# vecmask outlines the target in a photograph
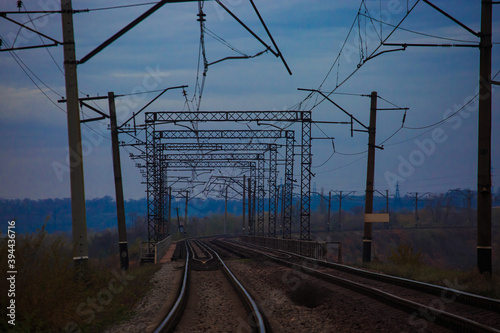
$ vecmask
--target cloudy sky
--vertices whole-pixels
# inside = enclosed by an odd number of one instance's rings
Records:
[[[346,1],[302,0],[254,0],[293,73],[289,75],[281,61],[268,52],[254,58],[220,62],[208,68],[200,110],[312,110],[315,121],[349,121],[348,117],[333,105],[296,88],[320,89],[326,92],[336,91],[330,98],[368,125],[370,100],[365,96],[376,90],[381,98],[377,102],[380,108],[409,107],[402,129],[403,111],[378,111],[377,143],[386,149],[377,151],[375,188],[393,193],[395,183],[399,182],[401,192],[439,192],[454,188],[476,188],[477,166],[477,100],[479,69],[479,52],[477,48],[408,48],[404,51],[385,53],[367,61],[368,56],[399,47],[380,46],[382,40],[392,43],[472,44],[478,42],[477,38],[422,2],[390,0]],[[0,148],[2,159],[0,166],[0,198],[41,198],[68,197],[70,193],[65,105],[56,101],[64,97],[63,48],[55,47],[0,53]],[[82,96],[106,95],[109,90],[126,96],[117,100],[119,120],[123,121],[155,97],[155,93],[139,93],[187,84],[187,104],[181,90],[171,90],[149,107],[148,111],[181,111],[196,107],[198,92],[195,79],[202,76],[198,66],[200,51],[200,28],[197,20],[198,2],[166,5],[121,38],[78,68],[78,83]],[[350,125],[313,124],[313,180],[319,190],[363,191],[366,174],[367,134],[360,132],[350,135]],[[99,9],[74,15],[77,58],[80,59],[151,6],[146,0],[111,1],[93,0],[73,0],[74,9]],[[214,2],[208,0],[203,7],[206,17],[205,49],[208,62],[242,54],[253,56],[266,49]],[[88,199],[114,194],[110,141],[106,121],[82,125],[86,195]],[[480,1],[458,0],[454,1],[434,0],[435,3],[475,31],[480,31]],[[0,24],[1,48],[46,44],[50,42],[3,19]],[[62,42],[60,15],[23,14],[8,16],[31,27]],[[145,195],[139,172],[128,155],[132,148],[121,148],[125,198],[141,198]],[[220,0],[266,42],[270,42],[248,0]],[[500,130],[500,87],[493,94],[493,182],[498,188],[500,181]],[[493,76],[500,70],[500,7],[496,6],[493,15]],[[58,0],[24,1],[24,11],[59,9]],[[15,1],[3,1],[0,11],[15,11]],[[109,7],[140,3],[148,5],[122,8],[103,9]],[[107,103],[100,101],[95,105],[106,111]],[[89,110],[83,110],[85,119],[93,115]],[[217,127],[200,123],[200,129]],[[299,137],[300,127],[291,125]],[[335,154],[331,140],[318,138],[334,138]],[[298,163],[295,177],[300,180]],[[404,19],[398,30],[392,31]]]

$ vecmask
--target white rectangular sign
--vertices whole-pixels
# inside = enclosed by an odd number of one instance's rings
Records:
[[[374,223],[385,222],[389,222],[389,214],[387,213],[375,213],[371,214],[365,214],[365,223]]]

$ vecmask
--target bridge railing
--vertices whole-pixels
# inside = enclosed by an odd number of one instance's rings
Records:
[[[157,243],[156,242],[155,249],[155,263],[159,262],[161,259],[166,253],[170,246],[172,242],[172,236],[168,236],[168,237]]]
[[[320,260],[327,260],[327,242],[320,242],[291,239],[282,239],[278,238],[254,236],[242,235],[240,237],[241,241],[252,244],[265,247],[282,250],[298,254],[304,256]]]
[[[158,242],[141,242],[140,253],[140,260],[141,264],[144,263],[158,263],[161,259],[166,253],[172,242],[172,237],[168,235],[168,237]]]

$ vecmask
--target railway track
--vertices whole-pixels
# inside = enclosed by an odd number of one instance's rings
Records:
[[[182,281],[177,298],[169,312],[155,330],[154,333],[167,332],[187,332],[198,330],[224,331],[238,329],[255,332],[270,332],[271,330],[264,315],[260,311],[258,305],[225,264],[220,255],[206,244],[197,240],[188,240],[184,242],[185,260]],[[221,323],[227,317],[231,318],[233,322]],[[213,308],[209,305],[217,304]],[[228,304],[220,304],[224,302]]]
[[[230,251],[252,253],[271,261],[288,267],[301,273],[305,273],[327,282],[333,283],[409,313],[412,321],[423,328],[428,323],[434,323],[454,331],[467,332],[500,332],[500,301],[459,291],[453,288],[454,282],[449,282],[450,287],[443,287],[366,271],[347,266],[313,259],[278,250],[254,246],[249,244],[224,240],[215,240],[214,244]]]

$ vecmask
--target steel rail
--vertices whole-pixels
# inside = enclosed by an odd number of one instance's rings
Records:
[[[456,297],[455,301],[468,305],[485,309],[500,313],[500,300],[486,297],[469,293],[455,289],[409,279],[380,273],[372,272],[342,264],[319,260],[293,253],[278,249],[264,247],[264,248],[297,257],[314,263],[320,266],[337,270],[367,278],[415,290],[429,294],[439,296],[441,296],[443,292],[450,292],[454,293]]]
[[[187,301],[188,293],[189,271],[189,264],[190,256],[187,243],[185,243],[186,257],[182,283],[180,291],[176,301],[171,309],[165,318],[158,326],[153,333],[171,332],[173,331],[182,315],[186,305]]]
[[[266,323],[263,315],[260,311],[257,304],[243,286],[225,264],[217,252],[202,242],[196,241],[201,251],[206,251],[212,258],[216,258],[219,262],[224,274],[235,290],[253,318],[253,322],[249,323],[256,325],[251,327],[254,332],[264,333],[269,331],[266,327]],[[175,303],[167,315],[154,331],[154,333],[172,332],[174,331],[182,316],[186,305],[188,296],[189,270],[189,261],[192,259],[197,260],[195,252],[189,240],[185,240],[186,258],[186,262],[184,268],[184,273],[180,291]],[[190,249],[194,253],[190,257]]]
[[[204,248],[204,246],[197,240],[195,240],[196,246],[208,257],[203,258],[202,260],[201,256],[200,258],[194,249],[191,241],[188,241],[189,246],[191,249],[193,254],[193,258],[192,259],[202,263],[205,263],[213,259],[214,258],[211,252]]]
[[[217,252],[204,243],[199,242],[215,255],[221,265],[224,273],[237,292],[244,301],[245,305],[249,310],[254,319],[253,323],[257,326],[253,327],[256,332],[260,332],[262,333],[267,332],[266,326],[263,314],[260,311],[257,304],[248,292],[244,287],[238,280],[226,265]]]
[[[246,249],[259,254],[265,256],[270,260],[281,265],[298,270],[322,280],[336,284],[353,291],[358,292],[393,307],[398,308],[408,313],[414,313],[418,314],[423,312],[434,314],[436,323],[440,325],[457,331],[478,332],[489,332],[500,333],[500,330],[454,314],[415,302],[400,297],[363,284],[332,275],[306,266],[278,258],[274,256],[258,250],[245,247]],[[324,266],[325,262],[306,257],[299,256],[306,259],[310,262],[314,262]],[[456,291],[449,288],[442,288],[441,291]],[[230,243],[235,246],[240,247],[242,246],[232,243]]]

